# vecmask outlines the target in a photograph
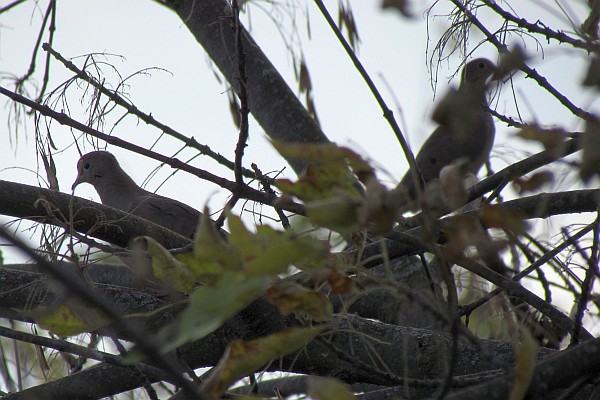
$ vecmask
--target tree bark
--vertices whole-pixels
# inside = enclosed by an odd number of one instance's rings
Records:
[[[327,138],[313,118],[309,114],[249,33],[244,29],[242,34],[244,50],[246,54],[246,72],[248,79],[246,87],[251,112],[270,138],[285,142],[328,142]],[[164,0],[162,2],[175,11],[235,90],[239,93],[239,74],[236,53],[235,31],[233,27],[231,9],[226,0]],[[300,160],[287,160],[297,174],[301,173],[306,164]]]

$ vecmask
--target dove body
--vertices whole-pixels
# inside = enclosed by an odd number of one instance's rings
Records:
[[[140,187],[134,181],[120,166],[116,158],[111,153],[104,151],[95,151],[83,155],[79,160],[77,165],[78,175],[72,186],[73,191],[80,183],[88,183],[94,186],[103,204],[132,214],[146,219],[182,235],[192,238],[199,220],[201,213],[193,208],[176,200],[155,194]]]
[[[416,157],[416,164],[422,175],[425,185],[438,178],[443,168],[461,159],[467,162],[467,170],[475,176],[488,159],[493,146],[495,135],[495,129],[492,117],[486,110],[486,83],[496,70],[495,64],[485,58],[479,58],[467,63],[463,69],[461,83],[458,89],[450,92],[441,102],[433,116],[434,120],[440,124],[425,142]],[[399,187],[407,190],[411,198],[416,198],[416,188],[412,172],[408,171],[400,182]]]

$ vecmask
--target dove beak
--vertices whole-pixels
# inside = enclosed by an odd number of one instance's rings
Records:
[[[73,184],[71,188],[73,192],[75,190],[76,186],[77,186],[84,181],[81,175],[78,175],[78,176]]]

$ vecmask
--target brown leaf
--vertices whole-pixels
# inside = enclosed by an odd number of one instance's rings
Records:
[[[288,315],[298,312],[307,315],[312,319],[318,321],[330,320],[333,310],[332,306],[322,293],[313,291],[293,282],[285,281],[280,281],[270,287],[266,292],[265,298],[279,309],[278,310],[284,315]]]
[[[544,185],[548,183],[552,183],[554,179],[554,174],[549,171],[542,171],[537,173],[536,173],[529,178],[521,177],[515,179],[513,183],[517,188],[519,194],[523,194],[527,192],[537,191]]]
[[[517,136],[525,140],[536,141],[542,144],[546,151],[550,152],[553,156],[558,157],[563,156],[565,148],[565,143],[569,136],[563,129],[545,129],[535,126],[528,126],[521,129],[516,135]]]
[[[600,120],[595,119],[591,119],[586,122],[586,130],[580,138],[580,144],[583,151],[580,172],[580,176],[584,183],[588,183],[591,178],[595,175],[600,175]]]
[[[581,30],[586,34],[593,40],[597,40],[599,36],[598,35],[598,31],[600,19],[600,0],[588,0],[588,5],[590,9],[590,14],[581,26]]]
[[[492,78],[492,79],[496,80],[500,80],[508,76],[514,71],[521,69],[524,65],[528,58],[525,53],[522,47],[516,44],[509,53],[504,53],[501,57],[498,64],[497,69]]]
[[[528,229],[528,225],[522,212],[514,210],[508,210],[499,205],[493,205],[482,208],[481,212],[481,219],[486,228],[497,228],[516,233],[518,234],[523,233]]]
[[[381,5],[381,9],[395,9],[399,11],[404,17],[408,18],[412,18],[413,14],[409,10],[409,0],[382,0]]]
[[[590,62],[588,69],[587,74],[582,84],[586,86],[594,86],[598,89],[600,89],[600,57],[594,57]]]

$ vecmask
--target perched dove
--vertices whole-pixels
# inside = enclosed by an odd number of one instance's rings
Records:
[[[443,168],[461,159],[467,162],[468,173],[476,174],[488,159],[493,145],[495,134],[495,128],[491,115],[485,111],[486,104],[486,83],[496,70],[495,64],[484,58],[478,58],[466,64],[462,71],[461,83],[457,91],[452,92],[442,101],[434,114],[433,119],[440,124],[422,146],[416,158],[416,163],[426,184],[438,178]],[[407,190],[411,198],[416,198],[416,189],[411,171],[408,171],[400,182],[399,187]]]
[[[111,153],[104,151],[95,151],[83,155],[79,160],[77,165],[78,175],[72,186],[73,191],[80,183],[88,183],[94,186],[103,204],[124,211],[151,221],[186,237],[192,238],[200,217],[201,213],[193,208],[176,200],[161,196],[142,189],[134,181],[120,166],[116,158]]]

